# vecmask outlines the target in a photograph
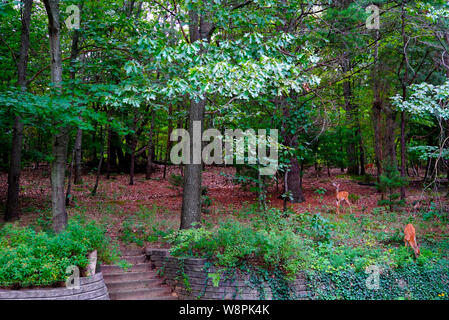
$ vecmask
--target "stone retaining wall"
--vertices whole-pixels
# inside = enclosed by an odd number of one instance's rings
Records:
[[[249,275],[238,271],[230,279],[226,279],[226,276],[220,276],[220,280],[218,286],[214,286],[212,279],[209,274],[217,271],[214,266],[206,267],[207,260],[199,258],[179,258],[170,256],[167,249],[146,249],[146,254],[153,267],[158,269],[159,273],[178,295],[180,299],[221,300],[257,300],[261,299],[272,300],[273,296],[269,283],[266,281],[257,286],[251,283]],[[305,276],[299,275],[297,278],[290,286],[295,294],[295,299],[307,299],[308,295]]]
[[[12,290],[4,290],[0,289],[0,300],[109,300],[108,292],[104,282],[102,273],[100,272],[91,277],[84,277],[80,278],[80,289],[56,288],[32,289]]]

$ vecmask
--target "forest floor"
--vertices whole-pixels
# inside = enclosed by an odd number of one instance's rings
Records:
[[[401,234],[406,223],[413,221],[417,229],[417,237],[426,241],[430,244],[444,243],[444,248],[449,248],[449,224],[444,222],[448,217],[433,212],[431,195],[423,192],[418,178],[413,179],[407,189],[407,205],[401,208],[400,215],[377,205],[380,195],[374,186],[360,185],[355,178],[344,174],[338,169],[333,169],[318,176],[312,167],[303,176],[303,189],[306,201],[298,204],[288,204],[292,211],[298,214],[308,213],[313,214],[318,212],[332,224],[335,239],[356,245],[366,243],[366,235],[357,231],[368,225],[371,233],[384,234],[373,238],[380,244],[385,235]],[[164,177],[161,165],[150,180],[146,180],[143,174],[136,174],[134,185],[129,186],[129,175],[112,175],[108,181],[103,175],[100,180],[97,195],[93,197],[90,192],[95,182],[95,173],[83,175],[83,185],[72,185],[73,200],[68,210],[69,215],[84,214],[107,227],[109,236],[127,245],[129,241],[123,242],[123,235],[127,232],[138,232],[138,221],[142,221],[154,230],[175,230],[179,228],[180,215],[182,202],[182,190],[174,188]],[[254,193],[234,184],[231,179],[221,174],[234,175],[234,168],[208,167],[203,174],[203,185],[207,187],[211,203],[207,213],[202,214],[205,223],[213,226],[221,220],[231,217],[243,221],[251,218],[247,213],[257,205],[257,197]],[[21,201],[21,225],[34,225],[41,219],[50,215],[50,190],[49,167],[37,170],[27,169],[22,172],[20,193]],[[349,192],[352,204],[350,209],[345,203],[340,209],[339,216],[335,211],[335,189],[332,182],[340,183],[340,190]],[[274,183],[269,189],[268,199],[270,207],[282,208],[284,202],[279,196],[282,192],[282,186]],[[6,200],[7,186],[7,173],[0,174],[0,208],[2,212]],[[166,246],[166,242],[160,241],[162,232],[151,241],[151,246]],[[166,177],[173,173],[180,174],[179,167],[168,167]],[[413,209],[413,203],[422,198],[420,210]],[[326,191],[322,196],[315,191],[323,187]],[[445,199],[446,190],[442,190],[440,198]]]

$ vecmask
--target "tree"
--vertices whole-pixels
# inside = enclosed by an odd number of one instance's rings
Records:
[[[8,174],[8,192],[5,210],[5,222],[19,218],[19,193],[21,166],[21,160],[23,132],[24,126],[21,117],[17,115],[14,120],[13,135],[11,146],[10,166]],[[23,92],[26,92],[27,74],[28,52],[30,41],[29,37],[30,33],[30,23],[33,0],[23,0],[22,15],[21,19],[22,23],[21,42],[21,46],[19,60],[17,65],[18,71],[18,85]]]
[[[51,173],[51,193],[53,221],[53,228],[56,233],[63,231],[67,225],[67,215],[65,203],[65,186],[64,182],[67,158],[67,149],[69,138],[69,127],[65,123],[55,135],[53,142],[53,155],[54,159],[52,164]],[[48,18],[48,26],[50,46],[51,68],[51,78],[55,91],[55,95],[62,95],[62,65],[60,39],[59,0],[44,0],[44,3]]]

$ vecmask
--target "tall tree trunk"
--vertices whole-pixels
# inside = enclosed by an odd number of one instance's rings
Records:
[[[99,183],[99,180],[101,175],[101,171],[104,155],[104,151],[102,150],[100,159],[98,164],[96,176],[95,184],[91,192],[91,195],[94,196],[96,195]]]
[[[382,148],[381,125],[382,103],[380,92],[380,81],[379,60],[379,56],[378,52],[379,46],[379,32],[377,29],[376,34],[376,39],[374,53],[374,57],[375,61],[373,75],[373,95],[372,116],[374,136],[374,143],[375,163],[377,170],[377,180],[379,183],[379,178],[382,173],[382,163],[383,159]]]
[[[202,164],[193,164],[192,159],[185,167],[183,197],[180,229],[192,228],[194,223],[200,223],[201,215],[201,202]],[[193,43],[199,40],[203,40],[210,41],[210,39],[215,27],[209,20],[211,20],[208,13],[201,13],[200,17],[198,12],[191,10],[189,13],[189,26],[190,42]],[[193,147],[194,143],[193,128],[193,121],[199,121],[203,123],[206,100],[204,99],[197,101],[193,98],[190,99],[189,122],[189,127],[191,158],[193,158]],[[201,141],[196,141],[196,143],[201,143]],[[203,132],[201,128],[201,137]]]
[[[350,78],[343,82],[343,92],[345,103],[346,119],[346,123],[349,130],[348,137],[348,143],[346,149],[348,160],[348,169],[347,174],[353,174],[357,175],[359,174],[357,158],[356,145],[356,141],[354,135],[354,107],[352,103],[352,97],[351,80]],[[350,58],[346,54],[343,58],[342,65],[342,70],[344,74],[351,72]]]
[[[384,147],[385,149],[383,153],[384,154],[384,158],[387,162],[392,164],[397,167],[396,146],[395,139],[396,117],[396,112],[393,110],[391,105],[389,105],[384,107],[384,111],[386,119],[385,122],[385,130],[384,139],[385,145]]]
[[[193,164],[193,136],[194,138],[193,129],[193,121],[202,121],[204,114],[205,104],[205,100],[197,102],[192,98],[189,113],[189,134],[191,138],[190,145],[190,152],[191,156],[190,163],[185,165],[184,178],[183,200],[182,204],[181,223],[180,228],[182,229],[191,228],[193,223],[199,223],[201,216],[201,194],[202,172],[202,164]]]
[[[129,172],[130,178],[129,185],[134,185],[135,164],[135,155],[137,143],[137,135],[136,131],[137,123],[137,115],[134,116],[133,124],[133,128],[134,134],[133,132],[130,138],[131,139],[130,144],[130,168]]]
[[[73,149],[71,162],[70,167],[68,174],[68,182],[66,194],[66,207],[70,205],[71,197],[72,199],[71,190],[71,179],[73,171],[75,154],[75,149]]]
[[[58,233],[64,230],[67,224],[67,215],[65,203],[64,184],[67,156],[67,148],[70,131],[68,127],[63,127],[54,135],[53,144],[53,155],[54,159],[52,164],[51,173],[51,182],[52,188],[51,192],[52,204],[53,226],[54,231]],[[61,93],[62,73],[62,66],[60,42],[59,2],[59,0],[44,0],[44,3],[48,18],[48,24],[50,45],[51,65],[51,80],[59,90],[59,94]]]
[[[4,217],[6,221],[14,220],[19,218],[19,197],[21,166],[21,154],[23,135],[24,124],[19,116],[16,116],[14,122],[11,150],[10,165],[8,175],[8,191]],[[29,43],[29,31],[31,15],[33,0],[22,0],[23,4],[21,22],[22,22],[21,41],[20,55],[17,67],[18,69],[18,85],[22,91],[26,91],[26,78]]]
[[[356,124],[356,130],[357,138],[359,149],[359,156],[360,162],[359,160],[360,168],[360,175],[365,175],[365,154],[364,149],[362,136],[360,119],[359,114],[359,109],[357,108],[355,112],[356,112],[355,118]]]
[[[166,173],[169,155],[170,153],[171,142],[170,137],[172,129],[172,120],[171,118],[173,114],[173,108],[172,104],[169,105],[168,124],[167,138],[167,142],[166,147],[167,145],[165,156],[164,168],[163,175],[163,179],[167,178],[166,177]]]
[[[301,179],[301,172],[298,161],[296,156],[295,156],[290,159],[290,168],[287,175],[287,181],[288,189],[291,194],[291,203],[300,203],[306,200],[302,192]],[[289,131],[291,130],[285,130],[284,135],[284,141],[285,145],[290,147],[294,149],[298,147],[297,137]],[[284,119],[289,119],[290,115],[290,111],[286,100],[283,96],[280,101]]]
[[[404,76],[402,80],[402,97],[404,102],[407,96],[408,74],[408,69],[406,59],[407,61],[406,54],[406,49],[407,41],[405,31],[405,13],[404,2],[402,2],[402,36],[403,40],[404,68]],[[401,160],[401,177],[406,178],[406,149],[405,126],[405,111],[401,111],[401,127],[400,138]],[[401,184],[400,191],[401,200],[405,200],[406,194],[405,186]]]
[[[82,149],[82,131],[79,127],[77,130],[74,147],[75,156],[73,160],[74,160],[75,169],[74,176],[74,184],[79,185],[77,184],[82,184],[82,153],[81,155]],[[77,57],[79,53],[79,31],[74,29],[73,33],[70,59],[71,63],[73,64]],[[70,73],[71,80],[75,80],[76,75],[76,71],[74,66],[72,65],[72,70]],[[84,3],[81,0],[81,9]]]
[[[374,133],[374,143],[375,159],[375,163],[377,170],[377,181],[379,181],[379,178],[382,173],[382,165],[383,157],[382,150],[381,127],[381,119],[382,101],[375,99],[372,108],[372,113]]]
[[[444,58],[446,69],[446,78],[448,78],[449,80],[449,49],[447,49],[444,53]],[[446,174],[448,182],[447,180],[448,186],[449,184],[449,162],[447,159],[445,162],[447,167],[446,170],[447,170]],[[447,120],[446,122],[445,120],[446,126],[446,131],[445,129],[446,137],[446,138],[449,137],[449,120]],[[449,32],[446,32],[445,35],[446,48],[449,48]],[[449,143],[448,141],[445,146],[442,147],[448,148]]]
[[[306,200],[302,192],[302,188],[301,184],[302,184],[301,172],[298,161],[296,157],[294,157],[290,159],[290,165],[291,165],[290,169],[288,173],[287,182],[292,197],[291,202],[294,203],[300,203]]]
[[[98,124],[95,120],[94,123],[94,129],[92,132],[92,142],[93,146],[91,150],[91,155],[92,163],[98,163],[97,148],[97,138]],[[95,103],[92,105],[95,106]]]
[[[106,173],[106,179],[110,179],[111,165],[111,159],[112,155],[111,144],[112,139],[111,134],[112,134],[112,130],[110,126],[108,126],[107,135],[107,154]]]
[[[112,160],[111,158],[112,164],[110,165],[116,165],[119,170],[119,172],[126,172],[127,169],[126,164],[125,157],[122,148],[122,144],[120,136],[115,131],[111,131],[111,140]],[[118,160],[118,165],[116,161],[116,160]]]
[[[147,145],[148,151],[146,167],[146,180],[147,180],[151,179],[153,168],[152,170],[153,162],[153,158],[154,148],[153,141],[154,123],[155,113],[153,110],[151,113],[151,123],[149,135],[148,146]]]
[[[75,161],[74,184],[83,184],[82,177],[82,135],[83,131],[79,128],[77,130],[75,142],[74,146],[75,154]]]

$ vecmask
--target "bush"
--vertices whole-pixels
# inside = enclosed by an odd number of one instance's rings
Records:
[[[306,212],[301,214],[297,217],[297,221],[298,225],[296,228],[298,232],[307,236],[318,242],[330,242],[332,234],[332,227],[328,219],[324,218],[319,212],[315,213],[310,213]]]
[[[16,288],[20,287],[61,285],[67,277],[66,268],[73,265],[79,267],[83,272],[88,264],[88,254],[94,250],[98,251],[98,261],[110,263],[118,260],[119,254],[117,247],[111,244],[111,239],[106,236],[106,230],[96,225],[94,221],[87,223],[80,217],[76,217],[70,220],[66,230],[56,235],[50,232],[40,231],[38,232],[29,227],[20,227],[16,224],[5,224],[0,231],[0,286]]]
[[[281,229],[272,226],[268,229],[261,228],[257,229],[252,226],[243,224],[237,221],[232,220],[228,220],[220,223],[218,227],[214,229],[207,229],[203,227],[181,230],[167,237],[172,246],[170,253],[175,256],[202,257],[211,259],[217,265],[227,267],[238,267],[240,263],[246,262],[250,262],[263,268],[272,270],[278,268],[284,271],[287,276],[293,277],[300,269],[301,263],[305,260],[302,256],[304,243],[302,238],[289,229]]]
[[[447,209],[444,208],[440,206],[439,207],[437,203],[431,201],[430,208],[426,211],[422,211],[422,218],[425,222],[426,221],[437,219],[441,220],[441,221],[445,222],[449,220],[449,215]]]
[[[383,174],[379,178],[379,183],[376,184],[377,189],[383,193],[388,192],[388,199],[380,200],[378,201],[378,205],[385,205],[389,207],[390,211],[392,211],[396,208],[405,204],[405,202],[399,199],[400,195],[394,191],[402,186],[408,185],[408,180],[405,178],[400,176],[400,174],[395,164],[386,162],[384,165],[384,170]]]

